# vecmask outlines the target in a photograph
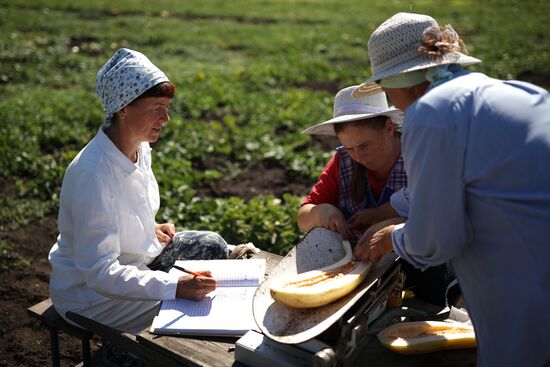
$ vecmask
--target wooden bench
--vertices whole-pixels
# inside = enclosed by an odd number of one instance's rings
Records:
[[[60,367],[59,344],[59,340],[58,336],[60,331],[64,332],[72,336],[80,339],[82,344],[82,356],[83,360],[82,365],[85,367],[91,367],[91,363],[90,340],[93,334],[89,331],[70,324],[63,319],[57,312],[54,307],[50,298],[49,298],[27,309],[28,314],[37,319],[49,329],[50,333],[51,355],[53,367]]]
[[[54,307],[50,298],[49,298],[27,309],[29,315],[37,319],[50,330],[50,336],[52,363],[52,367],[59,367],[60,363],[58,335],[60,330],[74,337],[79,338],[82,342],[82,354],[83,362],[78,366],[88,367],[92,367],[92,360],[90,348],[90,340],[93,335],[97,335],[104,340],[108,340],[123,350],[127,351],[142,359],[152,361],[159,360],[163,360],[163,366],[170,367],[179,366],[169,358],[160,356],[158,351],[152,350],[146,346],[138,342],[135,336],[121,331],[72,312],[67,312],[67,318],[82,327],[78,327],[68,323],[58,314]]]
[[[135,335],[130,334],[75,313],[69,311],[66,315],[68,319],[87,329],[94,334],[100,336],[103,340],[107,340],[115,345],[122,350],[126,351],[147,362],[147,366],[180,367],[181,365],[172,358],[165,356],[160,352],[138,341]]]

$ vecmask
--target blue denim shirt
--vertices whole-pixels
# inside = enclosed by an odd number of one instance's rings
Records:
[[[458,278],[476,332],[479,366],[541,366],[550,361],[550,226],[550,96],[546,91],[528,83],[496,80],[479,73],[460,71],[455,73],[454,78],[428,90],[423,96],[405,110],[402,152],[409,181],[410,208],[408,221],[394,230],[392,237],[395,252],[419,269],[438,265],[450,260]]]

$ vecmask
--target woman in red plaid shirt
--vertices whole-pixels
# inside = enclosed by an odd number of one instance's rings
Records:
[[[357,97],[356,85],[342,89],[335,97],[333,118],[304,130],[305,134],[336,136],[341,144],[323,171],[309,194],[302,203],[298,213],[297,222],[301,230],[308,231],[315,227],[324,227],[340,233],[343,238],[354,242],[371,226],[383,221],[391,220],[393,224],[403,222],[408,213],[407,179],[401,154],[400,130],[402,121],[402,112],[393,107],[388,107],[385,93],[381,90],[377,93]],[[422,273],[403,262],[407,277],[406,286],[413,288],[417,298],[441,306],[445,305],[445,291],[448,284],[445,265],[429,269]]]
[[[336,152],[323,171],[314,187],[302,203],[297,220],[300,229],[307,231],[314,227],[321,226],[340,233],[344,239],[357,239],[371,225],[382,220],[401,216],[390,204],[390,195],[407,186],[407,179],[401,155],[401,147],[399,130],[402,116],[401,111],[387,105],[386,95],[382,90],[378,93],[364,97],[354,98],[352,94],[356,87],[352,86],[342,89],[336,96],[334,102],[334,118],[306,129],[304,133],[314,135],[329,135],[336,136],[342,145],[337,148]]]

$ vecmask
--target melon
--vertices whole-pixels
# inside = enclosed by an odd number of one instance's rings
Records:
[[[415,322],[403,322],[394,324],[381,331],[377,336],[382,345],[391,350],[404,354],[426,353],[446,349],[452,349],[471,348],[476,346],[476,342],[474,330],[472,326],[466,324],[455,322],[425,321],[417,321]]]
[[[350,242],[345,240],[342,244],[344,248],[345,254],[344,258],[333,264],[322,268],[298,274],[288,278],[283,278],[274,282],[270,289],[271,296],[274,300],[291,307],[298,308],[310,308],[322,306],[330,303],[345,296],[358,286],[365,278],[371,266],[371,262],[352,261],[353,256]]]

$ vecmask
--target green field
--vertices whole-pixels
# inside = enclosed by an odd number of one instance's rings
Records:
[[[95,93],[95,76],[102,64],[121,46],[144,52],[179,87],[171,108],[172,121],[153,151],[154,169],[161,191],[162,206],[157,221],[174,221],[179,229],[208,229],[220,232],[231,243],[253,241],[259,248],[285,254],[301,235],[294,222],[300,199],[300,193],[225,197],[200,194],[204,187],[254,173],[256,162],[284,168],[288,176],[312,185],[331,153],[299,132],[306,127],[331,116],[333,95],[340,88],[361,82],[370,75],[366,45],[370,33],[385,19],[399,11],[413,11],[433,15],[441,24],[450,23],[464,39],[470,54],[485,61],[475,68],[497,78],[526,80],[550,89],[550,1],[350,1],[346,0],[260,1],[200,1],[166,0],[158,1],[0,0],[0,193],[0,231],[13,230],[57,211],[61,180],[68,163],[95,134],[104,116]]]

